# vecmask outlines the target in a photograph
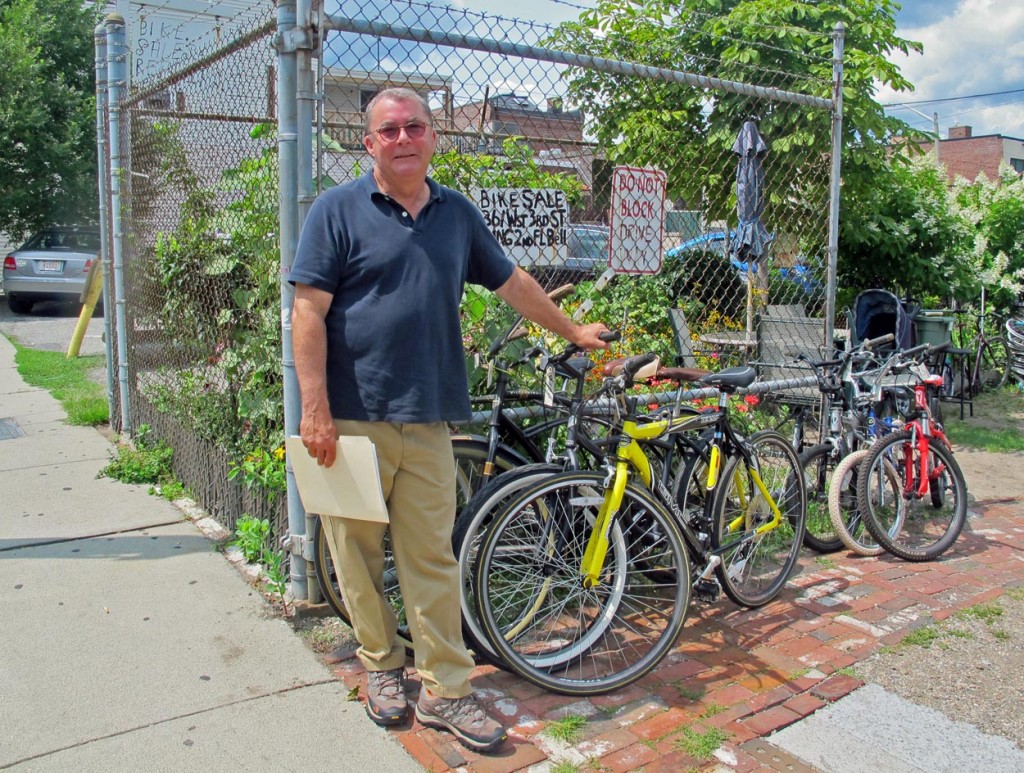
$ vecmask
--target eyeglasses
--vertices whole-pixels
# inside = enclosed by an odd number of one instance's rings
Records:
[[[378,135],[383,142],[391,143],[398,140],[403,129],[410,140],[416,140],[423,137],[428,126],[422,122],[414,121],[400,126],[388,126],[374,130],[374,133]]]

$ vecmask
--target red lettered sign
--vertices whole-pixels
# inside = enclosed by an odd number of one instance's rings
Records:
[[[626,273],[656,273],[660,270],[663,253],[662,248],[667,177],[666,173],[659,169],[624,167],[615,167],[612,177],[610,225],[610,266],[616,271]]]

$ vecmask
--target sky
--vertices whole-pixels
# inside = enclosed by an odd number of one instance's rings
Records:
[[[876,98],[893,114],[919,128],[931,131],[934,113],[938,113],[939,134],[945,139],[950,126],[970,125],[974,136],[994,134],[1024,139],[1024,4],[1019,0],[903,0],[897,19],[897,33],[905,39],[922,42],[924,53],[893,56],[904,75],[916,87],[913,92],[896,93],[881,88]],[[520,0],[510,6],[508,0],[452,0],[452,6],[508,17],[510,7],[518,18],[554,23],[577,17],[582,7],[594,5],[593,0]],[[992,95],[968,99],[954,98]]]

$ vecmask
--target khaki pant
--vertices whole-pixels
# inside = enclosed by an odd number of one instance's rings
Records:
[[[391,544],[415,652],[415,663],[423,684],[434,694],[449,699],[470,694],[469,676],[474,663],[462,640],[458,565],[450,545],[456,507],[454,458],[446,424],[401,424],[382,422],[335,421],[340,434],[367,436],[375,444],[384,496],[389,511]],[[396,640],[397,618],[383,595],[383,536],[389,525],[353,519],[323,517],[325,534],[359,647],[357,654],[368,671],[396,669],[405,663],[405,650]]]

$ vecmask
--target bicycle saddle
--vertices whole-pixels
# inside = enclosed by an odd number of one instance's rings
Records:
[[[736,366],[711,374],[700,379],[700,383],[720,390],[724,392],[733,392],[739,388],[749,387],[756,379],[756,371],[751,366]]]

